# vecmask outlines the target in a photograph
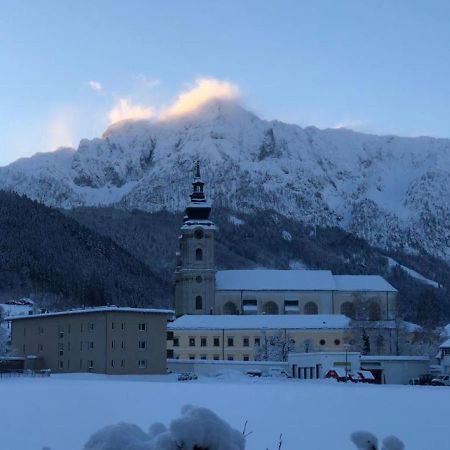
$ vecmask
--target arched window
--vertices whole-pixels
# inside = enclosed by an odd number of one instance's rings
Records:
[[[345,302],[341,304],[340,311],[341,313],[349,318],[354,318],[355,316],[355,308],[353,302]]]
[[[276,315],[280,313],[279,312],[278,306],[275,302],[271,301],[265,302],[262,309],[264,314]]]
[[[197,262],[198,261],[202,261],[203,257],[203,253],[201,248],[197,248],[195,254]]]
[[[317,315],[318,313],[318,307],[316,303],[312,302],[309,302],[305,304],[304,309],[304,313],[307,315]]]
[[[233,302],[230,301],[226,303],[225,304],[223,307],[223,314],[228,315],[236,315],[238,312],[236,304]]]
[[[374,301],[370,301],[368,307],[368,316],[369,320],[377,321],[381,319],[381,312],[379,303]]]
[[[200,310],[203,309],[203,305],[202,296],[196,296],[195,303],[196,310]]]

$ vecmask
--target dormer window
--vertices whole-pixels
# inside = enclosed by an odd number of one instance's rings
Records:
[[[203,252],[201,248],[197,248],[195,253],[196,257],[196,261],[202,261],[203,259]]]

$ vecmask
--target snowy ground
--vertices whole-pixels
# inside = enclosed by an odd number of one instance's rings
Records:
[[[312,381],[265,379],[254,379],[228,373],[221,378],[201,378],[195,381],[178,382],[174,376],[150,376],[54,375],[49,378],[14,378],[0,379],[0,448],[7,450],[39,450],[46,446],[54,450],[81,450],[91,434],[104,426],[124,421],[134,423],[145,429],[157,420],[167,424],[179,415],[183,404],[193,404],[210,408],[240,431],[248,419],[247,431],[252,431],[247,440],[247,450],[277,449],[278,434],[283,433],[283,450],[321,450],[328,449],[349,450],[354,448],[349,440],[350,433],[359,429],[367,429],[382,437],[394,433],[404,441],[408,450],[444,450],[449,448],[448,430],[450,413],[450,388],[440,387],[346,385],[332,381]]]

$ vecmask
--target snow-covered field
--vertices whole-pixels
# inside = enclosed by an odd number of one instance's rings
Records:
[[[349,439],[350,432],[361,429],[369,430],[381,437],[394,433],[405,442],[407,450],[444,450],[450,448],[448,435],[450,411],[450,388],[440,387],[347,385],[330,381],[258,379],[230,374],[217,378],[200,378],[196,381],[178,382],[174,376],[134,376],[121,377],[97,375],[54,375],[49,378],[0,378],[0,446],[1,450],[39,450],[47,446],[52,450],[81,450],[90,436],[102,427],[122,421],[134,423],[146,430],[150,424],[159,421],[167,424],[173,419],[180,416],[181,407],[187,403],[210,408],[240,431],[248,420],[247,430],[252,432],[247,439],[247,450],[277,449],[279,434],[283,434],[283,450],[321,450],[330,449],[345,450],[354,448]]]

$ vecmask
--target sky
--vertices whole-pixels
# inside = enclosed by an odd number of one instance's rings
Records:
[[[446,0],[319,0],[267,1],[263,0],[127,1],[52,1],[48,0],[15,2],[0,0],[0,167],[22,157],[68,145],[77,147],[80,139],[100,136],[110,123],[127,118],[147,118],[161,120],[172,115],[185,113],[212,97],[234,98],[263,119],[276,119],[305,126],[345,127],[364,132],[410,136],[423,135],[450,138],[450,2]]]

